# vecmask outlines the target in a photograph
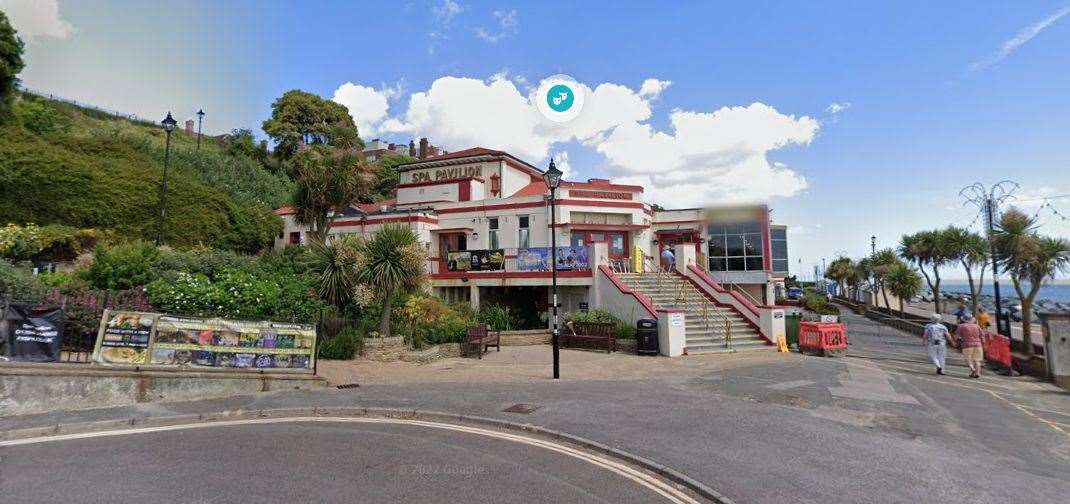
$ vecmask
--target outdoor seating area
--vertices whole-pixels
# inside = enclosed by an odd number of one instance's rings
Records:
[[[568,346],[571,344],[578,343],[583,344],[584,348],[605,346],[607,353],[611,353],[616,347],[616,329],[615,325],[611,323],[593,322],[575,322],[568,325],[561,335],[561,346]]]
[[[462,354],[467,357],[472,356],[473,350],[480,360],[492,345],[499,353],[501,349],[500,341],[501,331],[489,328],[487,324],[481,323],[468,328],[464,342],[462,346]]]

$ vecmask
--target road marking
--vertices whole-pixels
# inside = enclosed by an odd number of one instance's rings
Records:
[[[215,427],[283,423],[311,422],[342,423],[393,424],[416,426],[450,430],[516,442],[545,449],[569,456],[605,469],[653,491],[676,504],[700,504],[700,502],[681,490],[649,474],[608,458],[585,452],[563,445],[536,438],[475,427],[427,421],[389,418],[367,417],[290,417],[219,421],[202,423],[122,429],[110,431],[93,432],[39,437],[4,441],[0,441],[0,447],[18,446],[69,440],[75,440]]]
[[[795,380],[768,385],[767,384],[766,388],[782,391],[791,389],[815,384],[816,382],[809,380]]]
[[[1024,407],[1017,404],[1007,399],[995,392],[988,390],[984,390],[993,396],[1011,405],[1023,413],[1047,425],[1058,432],[1070,438],[1070,431],[1062,428],[1059,423],[1045,419],[1029,411]]]

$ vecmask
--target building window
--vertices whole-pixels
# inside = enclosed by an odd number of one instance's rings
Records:
[[[499,238],[498,234],[499,230],[499,219],[495,217],[496,218],[489,218],[488,221],[489,232],[488,233],[488,249],[499,249]]]
[[[770,229],[771,255],[771,264],[773,272],[778,272],[787,273],[789,269],[789,265],[787,243],[786,233],[785,229]]]
[[[710,271],[760,271],[764,270],[761,228],[760,222],[755,221],[747,222],[711,223],[708,230],[709,235],[707,248],[709,267]]]
[[[529,216],[518,216],[518,248],[530,248],[530,243]]]
[[[299,232],[291,232],[289,236],[289,243],[292,244],[300,244],[301,242],[301,233]]]

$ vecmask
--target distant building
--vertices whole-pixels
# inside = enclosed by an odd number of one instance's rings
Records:
[[[425,137],[420,139],[419,144],[412,140],[407,145],[403,144],[388,143],[378,138],[372,140],[366,143],[363,153],[366,161],[370,163],[389,155],[399,155],[412,157],[418,159],[422,159],[448,154],[446,150],[430,144],[427,138]]]

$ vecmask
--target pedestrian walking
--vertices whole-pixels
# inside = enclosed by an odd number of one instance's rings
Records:
[[[937,367],[937,374],[943,375],[946,361],[946,344],[949,336],[949,332],[942,322],[942,316],[936,312],[931,315],[931,322],[925,326],[924,335],[924,339],[931,362]]]
[[[671,271],[675,270],[675,257],[673,252],[671,248],[667,248],[663,250],[661,255],[662,261],[666,270]]]
[[[954,336],[971,371],[970,378],[980,378],[981,371],[984,356],[983,351],[983,343],[984,333],[980,327],[972,316],[968,316],[965,322],[958,325]]]
[[[964,323],[969,316],[969,312],[964,305],[960,304],[956,311],[954,313],[957,323],[960,324]]]
[[[977,323],[986,334],[988,333],[991,326],[991,318],[989,314],[983,306],[978,308],[978,312],[976,316]]]

